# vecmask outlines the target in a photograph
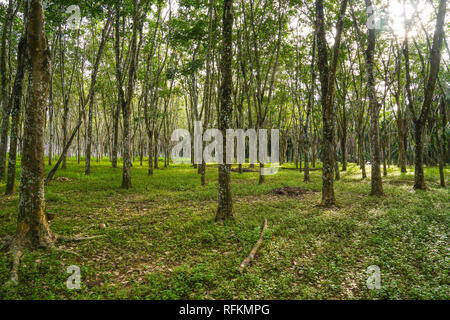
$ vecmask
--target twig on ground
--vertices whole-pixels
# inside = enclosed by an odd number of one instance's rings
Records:
[[[267,219],[265,219],[264,223],[260,236],[258,240],[252,249],[250,253],[239,266],[239,272],[242,273],[245,268],[254,258],[257,252],[263,241],[263,237],[268,227]]]

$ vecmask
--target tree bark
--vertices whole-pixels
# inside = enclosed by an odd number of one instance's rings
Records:
[[[131,178],[132,155],[130,151],[131,143],[131,125],[132,101],[136,78],[137,61],[138,49],[137,41],[140,24],[139,8],[139,4],[138,0],[134,0],[133,3],[134,12],[133,19],[133,29],[130,53],[131,57],[128,76],[128,81],[126,95],[126,100],[122,101],[123,123],[123,165],[122,184],[122,188],[128,189],[132,187]]]
[[[360,166],[362,173],[362,179],[368,178],[367,177],[365,165],[366,163],[365,159],[364,144],[364,134],[361,132],[359,132],[358,135],[358,158]]]
[[[113,168],[117,168],[118,150],[119,125],[120,111],[120,109],[121,109],[119,104],[117,104],[114,114],[113,125],[113,132],[112,161],[112,166]]]
[[[91,160],[92,146],[92,142],[93,112],[95,97],[95,93],[92,98],[90,100],[88,112],[88,122],[86,147],[85,160],[85,175],[90,175]],[[64,166],[64,161],[63,164]]]
[[[347,170],[347,161],[348,163],[347,156],[347,139],[348,133],[347,128],[347,124],[346,103],[346,89],[347,91],[346,87],[344,90],[345,92],[343,96],[343,104],[342,109],[343,107],[342,124],[342,136],[340,142],[341,146],[342,162],[342,170],[343,172]]]
[[[334,189],[334,165],[335,167],[334,140],[334,99],[336,72],[343,26],[343,20],[347,5],[347,0],[343,0],[341,3],[338,20],[336,26],[336,34],[331,63],[331,66],[328,65],[328,52],[325,28],[323,0],[316,0],[316,26],[318,57],[318,66],[320,74],[321,88],[322,117],[323,121],[322,154],[323,161],[322,182],[322,206],[332,206],[336,204]]]
[[[371,117],[370,120],[371,126],[370,128],[371,142],[371,195],[381,196],[383,193],[380,165],[381,161],[380,153],[379,132],[379,118],[380,106],[377,100],[376,93],[374,73],[374,56],[376,36],[376,28],[368,28],[368,47],[366,53],[366,59],[367,77],[368,87],[369,105]],[[365,0],[367,10],[373,6],[371,0]]]
[[[224,145],[223,150],[223,164],[219,164],[218,175],[218,208],[215,221],[221,222],[233,217],[232,203],[231,182],[230,174],[231,166],[225,163],[226,159],[226,130],[231,128],[232,110],[232,62],[233,50],[232,46],[233,24],[233,19],[232,10],[233,0],[224,0],[223,9],[224,9],[223,16],[222,46],[221,71],[222,76],[220,92],[221,97],[219,113],[219,128],[223,135],[223,141]]]
[[[15,245],[25,245],[33,248],[53,246],[54,236],[49,227],[45,213],[44,166],[44,148],[46,107],[48,95],[49,78],[49,53],[45,34],[44,17],[42,6],[42,0],[32,0],[28,28],[28,49],[31,67],[31,101],[26,105],[25,113],[22,164],[19,207],[18,212],[18,224]]]
[[[415,140],[415,176],[414,189],[426,189],[426,185],[424,179],[423,160],[424,139],[425,127],[433,100],[435,86],[438,75],[441,58],[441,54],[444,35],[444,27],[446,7],[446,0],[440,0],[435,30],[429,61],[429,75],[427,79],[424,94],[424,99],[422,107],[420,111],[420,115],[417,117],[412,99],[409,60],[408,39],[406,34],[405,41],[404,51],[406,72],[408,104],[412,114],[415,130],[414,134]]]
[[[9,0],[9,2],[3,23],[1,42],[0,61],[1,85],[1,95],[2,119],[0,129],[0,180],[5,179],[6,163],[6,159],[8,136],[10,117],[11,109],[11,105],[9,102],[9,94],[6,62],[7,58],[7,44],[8,32],[9,34],[14,17],[14,10],[13,1]]]
[[[439,153],[439,165],[440,179],[440,183],[441,187],[446,187],[444,171],[445,163],[445,158],[447,146],[447,138],[446,134],[447,118],[447,98],[444,96],[441,97],[440,107],[440,111],[442,123],[441,131],[442,129],[441,135]]]
[[[316,48],[316,33],[314,33],[313,37],[311,65],[311,82],[310,91],[308,97],[307,113],[306,118],[306,122],[304,128],[304,132],[306,145],[304,149],[304,159],[305,163],[304,178],[304,182],[310,182],[309,157],[310,145],[311,143],[309,134],[312,110],[313,108],[313,104],[315,88],[316,76],[315,66]]]
[[[400,93],[402,89],[401,82],[401,56],[399,52],[398,55],[396,65],[397,88],[394,94],[397,106],[397,113],[396,120],[398,135],[398,165],[401,169],[401,173],[407,173],[406,164],[406,147],[405,143],[406,137],[404,122],[405,123],[404,117],[405,117],[400,99]]]
[[[17,148],[19,128],[19,124],[21,107],[21,102],[23,87],[23,81],[25,73],[25,54],[27,42],[26,41],[26,34],[20,40],[18,47],[17,70],[16,76],[11,98],[12,104],[12,115],[11,134],[8,164],[8,171],[5,195],[11,195],[15,193],[16,162]]]

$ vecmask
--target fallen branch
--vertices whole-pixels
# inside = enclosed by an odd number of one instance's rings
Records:
[[[267,219],[265,219],[264,223],[260,236],[258,240],[252,249],[250,253],[243,261],[240,265],[239,268],[239,272],[242,273],[245,268],[254,258],[257,252],[263,241],[263,237],[268,227]]]

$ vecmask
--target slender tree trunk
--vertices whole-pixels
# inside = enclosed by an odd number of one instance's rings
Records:
[[[52,165],[53,155],[54,135],[54,110],[53,89],[53,77],[52,75],[50,80],[49,99],[49,135],[48,156],[48,165],[50,166]]]
[[[81,160],[81,145],[80,132],[78,129],[77,134],[77,163],[80,164]],[[79,119],[80,124],[81,122],[82,117],[81,112],[81,100],[79,103],[78,113]]]
[[[408,38],[406,34],[404,50],[406,74],[406,88],[408,99],[408,104],[412,114],[415,128],[414,136],[416,141],[415,152],[415,176],[414,189],[426,189],[423,166],[423,156],[425,127],[433,100],[435,86],[438,75],[441,57],[441,53],[444,36],[444,27],[446,7],[446,0],[441,0],[439,4],[433,41],[429,59],[429,75],[426,82],[423,104],[418,117],[416,116],[416,112],[412,101],[410,72],[409,61]]]
[[[447,107],[446,109],[447,100],[445,96],[443,96],[442,98],[441,96],[440,109],[441,116],[442,122],[442,126],[441,130],[442,130],[440,142],[439,155],[439,165],[440,179],[440,183],[441,187],[446,187],[444,171],[445,163],[445,159],[447,144],[446,130],[447,122]]]
[[[423,160],[424,141],[425,127],[420,125],[421,124],[416,124],[415,131],[415,144],[416,142],[415,149],[415,180],[414,189],[420,189],[425,190],[426,188],[424,177]]]
[[[307,113],[305,126],[304,131],[306,145],[304,149],[304,159],[305,163],[304,178],[304,182],[310,182],[309,158],[309,154],[311,142],[309,134],[312,110],[314,97],[316,77],[315,67],[316,49],[316,33],[315,31],[313,38],[312,52],[311,71],[311,85],[309,94],[308,98]]]
[[[312,145],[312,157],[311,162],[312,160],[312,167],[315,168],[316,168],[316,158],[317,156],[316,151],[316,147],[318,143],[317,140],[317,136],[315,131],[314,130],[314,135],[312,141],[313,141]]]
[[[218,210],[216,216],[216,221],[221,222],[233,217],[230,170],[231,166],[225,163],[226,159],[226,130],[231,128],[232,110],[232,62],[233,50],[232,45],[233,23],[233,17],[232,10],[233,0],[224,0],[222,43],[221,74],[222,78],[220,92],[221,97],[219,119],[219,130],[221,130],[224,138],[223,158],[224,164],[219,164],[218,187]]]
[[[387,177],[387,169],[386,152],[386,143],[384,139],[383,138],[382,145],[382,149],[383,165],[383,176]]]
[[[334,158],[335,166],[335,180],[338,181],[340,180],[340,176],[339,163],[338,158],[339,160],[338,153],[338,135],[336,121],[336,115],[334,116],[335,130],[335,135],[334,148],[334,152],[335,160]]]
[[[397,120],[398,136],[398,146],[399,152],[398,165],[401,169],[401,173],[405,173],[407,172],[406,163],[406,144],[405,146],[406,135],[403,123],[403,116],[398,122]]]
[[[400,53],[399,51],[396,63],[397,88],[394,94],[395,99],[397,106],[397,115],[396,120],[398,135],[398,166],[401,170],[401,173],[407,173],[406,164],[406,143],[405,145],[406,136],[404,122],[404,113],[402,109],[402,104],[400,100],[400,93],[402,89],[401,80],[401,60]]]
[[[85,160],[85,175],[90,175],[91,160],[92,146],[92,141],[93,119],[93,110],[94,106],[95,94],[94,94],[90,101],[89,105],[88,116],[88,122],[86,147]],[[64,166],[64,161],[63,164]]]
[[[362,133],[358,133],[358,158],[361,170],[362,170],[362,179],[368,178],[367,177],[365,165],[365,161],[364,142],[364,134]]]
[[[153,133],[150,131],[148,134],[148,172],[149,175],[153,175],[153,142],[152,144],[153,137]]]
[[[114,113],[113,126],[113,136],[112,157],[112,166],[113,168],[117,168],[118,151],[118,147],[119,127],[120,109],[120,105],[118,104]]]
[[[328,65],[328,50],[325,32],[324,9],[323,0],[316,0],[316,27],[318,54],[318,65],[320,73],[321,88],[322,92],[321,98],[322,104],[323,133],[322,148],[323,167],[322,176],[322,206],[332,206],[336,204],[334,189],[334,167],[335,163],[334,144],[334,99],[336,72],[343,26],[343,20],[347,5],[347,0],[342,0],[338,20],[336,27],[336,36],[333,48],[333,55],[331,60],[331,66]]]
[[[65,66],[64,59],[65,61],[64,54],[65,54],[64,49],[61,38],[62,38],[62,34],[59,35],[60,47],[60,58],[61,64],[60,62],[61,70],[61,84],[63,104],[62,131],[63,136],[62,143],[64,146],[67,144],[69,133],[69,104],[67,100],[66,88],[65,81]],[[67,167],[66,159],[67,155],[62,155],[62,163],[61,168],[65,171]]]
[[[133,29],[130,53],[131,57],[130,65],[129,67],[128,82],[125,102],[122,107],[123,117],[123,165],[122,188],[128,189],[132,187],[131,180],[132,156],[130,153],[130,148],[132,147],[131,134],[131,125],[132,103],[136,78],[136,72],[138,60],[137,56],[139,51],[137,41],[138,34],[140,26],[139,4],[139,0],[134,0],[133,3],[134,10],[133,21]]]
[[[376,94],[374,72],[374,56],[376,37],[376,28],[369,28],[368,33],[368,47],[366,53],[366,63],[368,87],[369,104],[371,119],[370,117],[371,128],[370,126],[371,158],[371,195],[375,195],[379,196],[383,194],[382,182],[380,166],[381,160],[380,154],[379,133],[379,118],[380,106],[377,100]],[[367,10],[373,6],[371,0],[365,0]]]
[[[342,136],[340,142],[341,142],[342,164],[342,171],[346,171],[347,169],[347,124],[346,105],[346,98],[344,94],[343,112],[342,125]]]
[[[157,133],[153,136],[155,137],[154,142],[154,167],[155,169],[159,169],[159,146],[158,142],[159,137],[159,133]]]
[[[21,108],[21,102],[23,87],[23,81],[25,73],[25,53],[27,44],[26,41],[26,34],[20,40],[18,47],[18,55],[17,72],[15,80],[11,99],[13,104],[12,109],[11,140],[10,144],[8,164],[8,171],[6,187],[6,195],[11,195],[15,193],[16,164],[16,160],[18,139],[19,127]]]
[[[122,188],[128,189],[132,187],[131,182],[131,160],[130,145],[131,141],[130,137],[131,117],[131,110],[129,106],[124,105],[122,109],[123,115],[123,162],[122,186]]]
[[[9,125],[10,119],[11,105],[9,102],[9,94],[6,61],[7,63],[7,38],[9,38],[10,28],[14,18],[13,0],[9,0],[9,2],[3,23],[1,43],[0,56],[1,97],[2,115],[2,119],[0,129],[0,180],[4,180],[6,169],[6,159]]]

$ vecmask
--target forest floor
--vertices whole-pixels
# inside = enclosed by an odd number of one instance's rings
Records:
[[[391,167],[383,179],[386,196],[381,198],[368,196],[370,189],[370,179],[361,180],[359,168],[352,164],[347,172],[341,172],[341,180],[335,183],[338,207],[325,209],[318,206],[321,196],[321,170],[311,172],[312,183],[303,183],[303,174],[295,170],[280,170],[277,175],[267,176],[265,184],[258,185],[258,172],[232,173],[232,185],[235,219],[220,226],[214,222],[217,204],[217,167],[207,169],[207,186],[200,186],[200,176],[190,166],[173,166],[156,170],[153,177],[147,176],[147,169],[136,162],[132,170],[133,188],[129,190],[120,189],[122,169],[112,169],[108,161],[92,162],[91,176],[85,176],[83,161],[79,166],[72,158],[67,169],[58,171],[56,180],[46,187],[47,213],[55,214],[50,226],[56,233],[67,236],[82,236],[105,235],[100,238],[74,243],[67,242],[58,246],[59,250],[39,250],[25,254],[19,272],[19,285],[7,289],[1,285],[8,279],[12,259],[4,247],[0,253],[0,299],[446,299],[450,298],[449,273],[449,241],[450,213],[449,188],[440,188],[438,168],[425,168],[428,191],[413,191],[413,169],[402,175],[396,167]],[[15,233],[18,196],[5,197],[3,183],[0,188],[0,240]],[[269,226],[263,243],[254,261],[241,275],[237,269],[259,237],[261,226],[266,217]],[[67,269],[71,264],[81,267],[81,290],[70,290],[66,287]],[[381,289],[369,290],[366,285],[367,267],[377,265],[381,272]],[[297,195],[288,195],[271,190],[284,187],[299,187],[305,189]]]

